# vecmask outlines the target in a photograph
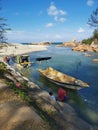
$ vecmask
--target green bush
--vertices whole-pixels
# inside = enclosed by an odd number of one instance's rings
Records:
[[[90,38],[82,40],[82,44],[85,44],[90,45],[92,43],[93,39],[94,38]]]
[[[86,44],[90,45],[92,42],[93,40],[94,42],[96,38],[98,42],[98,29],[95,29],[93,33],[93,36],[87,39],[83,39],[82,42],[82,44]],[[97,41],[96,43],[98,43]]]
[[[0,62],[0,76],[2,76],[7,72],[6,65],[2,62]]]
[[[13,82],[8,82],[7,84],[14,90],[15,94],[19,95],[22,99],[28,102],[30,102],[31,101],[29,97],[26,92],[26,89],[27,89],[26,86],[25,85],[27,84],[23,83],[24,84],[21,83],[21,87],[19,88],[17,88],[15,83]],[[24,86],[22,86],[23,84]],[[24,87],[26,88],[24,88],[22,87]]]

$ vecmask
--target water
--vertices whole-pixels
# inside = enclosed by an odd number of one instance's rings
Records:
[[[82,52],[76,52],[71,50],[71,48],[65,47],[57,47],[54,45],[48,47],[48,50],[39,52],[31,53],[30,54],[30,60],[34,62],[29,70],[23,70],[24,75],[26,76],[32,81],[39,85],[41,88],[46,90],[47,91],[53,91],[56,95],[59,86],[56,85],[47,80],[39,75],[39,73],[36,69],[40,68],[44,69],[50,66],[64,73],[68,74],[84,81],[85,82],[89,83],[90,87],[88,88],[86,88],[76,91],[68,89],[66,89],[67,93],[68,97],[69,95],[69,99],[68,103],[72,106],[74,107],[78,114],[78,115],[91,124],[96,125],[98,124],[98,76],[97,78],[98,70],[98,63],[96,63],[92,61],[93,59],[98,57],[98,54],[96,53],[88,53],[92,56],[88,57],[84,56],[84,53]],[[35,59],[39,57],[52,57],[48,62],[48,64],[46,61],[42,61],[40,65]]]

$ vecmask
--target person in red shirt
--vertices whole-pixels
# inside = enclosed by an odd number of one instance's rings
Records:
[[[7,55],[4,59],[4,61],[8,63],[9,64],[10,59]]]
[[[67,99],[66,92],[63,88],[60,87],[58,90],[58,100],[61,101],[65,101]]]
[[[16,86],[17,88],[21,88],[21,84],[18,82],[17,81]]]

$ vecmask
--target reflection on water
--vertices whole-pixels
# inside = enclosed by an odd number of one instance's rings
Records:
[[[29,78],[32,73],[33,73],[33,69],[30,67],[28,68],[22,68],[20,69],[16,68],[16,70],[17,70],[24,76],[28,78]]]
[[[98,113],[88,107],[86,100],[85,100],[81,97],[82,96],[77,93],[79,92],[74,92],[76,91],[72,92],[69,92],[69,98],[70,96],[69,104],[75,108],[75,109],[78,113],[80,117],[81,117],[92,124],[96,124],[97,126],[98,120]]]
[[[29,76],[33,73],[33,69],[31,68],[23,68],[21,71],[21,72],[24,76],[29,78]]]
[[[32,65],[32,66],[29,71],[23,70],[23,72],[22,73],[31,80],[39,85],[39,86],[47,91],[48,91],[52,90],[56,95],[59,86],[52,83],[46,79],[39,75],[38,71],[37,70],[38,68],[45,69],[50,66],[62,72],[70,75],[80,79],[84,81],[85,82],[89,83],[90,87],[89,88],[85,88],[81,90],[77,91],[66,89],[69,99],[68,103],[73,106],[78,113],[82,118],[95,125],[97,125],[98,121],[98,85],[98,76],[97,78],[98,72],[98,63],[96,63],[92,62],[93,59],[98,57],[98,54],[94,53],[91,53],[89,54],[93,56],[88,57],[84,56],[84,54],[80,52],[72,52],[70,48],[62,47],[58,48],[54,46],[50,46],[47,51],[38,52],[32,53],[30,55],[30,60],[34,62]],[[39,57],[46,57],[52,57],[47,64],[46,61],[42,61],[39,65],[35,59]]]

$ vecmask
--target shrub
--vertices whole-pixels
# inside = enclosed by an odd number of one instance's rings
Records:
[[[3,62],[0,62],[0,76],[4,76],[4,75],[7,71],[6,66]]]

